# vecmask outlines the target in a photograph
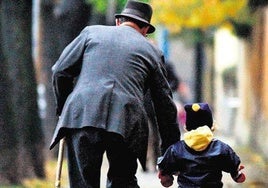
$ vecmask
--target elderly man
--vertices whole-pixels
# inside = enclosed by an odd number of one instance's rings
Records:
[[[107,187],[120,188],[139,188],[136,177],[137,159],[145,166],[148,135],[148,119],[144,107],[144,94],[150,90],[161,137],[161,147],[163,152],[172,144],[178,140],[180,134],[176,120],[177,111],[173,101],[171,91],[166,76],[166,72],[163,67],[164,59],[162,53],[157,49],[146,39],[146,35],[155,31],[154,26],[150,24],[152,9],[149,4],[136,1],[128,1],[121,14],[115,14],[116,26],[88,26],[66,47],[52,69],[53,73],[53,84],[57,105],[57,115],[60,116],[50,148],[54,147],[61,138],[65,137],[67,147],[70,187],[75,188],[100,188],[100,174],[103,156],[106,151],[109,164],[109,170],[107,176]]]

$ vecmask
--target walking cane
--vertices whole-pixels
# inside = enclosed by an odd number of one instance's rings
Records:
[[[63,161],[64,145],[65,141],[63,137],[60,141],[59,146],[58,159],[57,163],[56,176],[55,186],[56,188],[60,188],[61,186],[61,179],[62,165]]]

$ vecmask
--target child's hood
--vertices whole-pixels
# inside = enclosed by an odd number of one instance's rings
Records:
[[[211,130],[208,126],[201,126],[203,127],[198,127],[197,129],[189,131],[184,134],[184,140],[187,145],[188,146],[196,151],[201,151],[205,150],[212,140],[213,138],[213,134]]]

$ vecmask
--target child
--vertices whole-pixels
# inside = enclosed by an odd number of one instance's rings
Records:
[[[212,132],[214,128],[212,114],[210,109],[207,103],[196,103],[192,104],[186,104],[184,108],[186,112],[186,132],[184,135],[184,140],[179,141],[168,148],[163,157],[159,158],[158,164],[159,172],[158,176],[161,181],[161,184],[165,187],[170,187],[173,183],[173,175],[178,175],[177,180],[179,187],[186,188],[194,187],[195,188],[219,188],[223,187],[222,178],[222,171],[229,173],[234,181],[238,183],[241,183],[245,181],[245,176],[241,171],[244,167],[240,165],[240,160],[239,158],[230,146],[217,139],[213,138],[213,134]]]

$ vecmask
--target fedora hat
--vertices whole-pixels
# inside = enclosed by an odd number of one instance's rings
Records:
[[[153,11],[151,6],[148,4],[142,2],[134,1],[130,1],[132,0],[128,1],[123,10],[121,13],[122,14],[115,14],[115,18],[124,17],[128,17],[142,22],[149,25],[150,26],[148,32],[148,33],[152,33],[155,31],[155,27],[152,25],[150,23]]]

